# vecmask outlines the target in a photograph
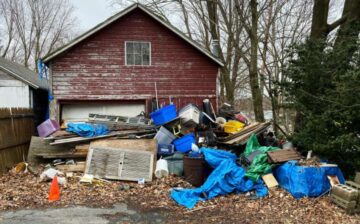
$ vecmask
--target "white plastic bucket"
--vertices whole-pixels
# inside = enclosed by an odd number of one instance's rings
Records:
[[[169,173],[168,168],[168,163],[167,161],[163,159],[159,159],[156,164],[155,176],[158,178],[162,178],[163,177],[168,176]]]

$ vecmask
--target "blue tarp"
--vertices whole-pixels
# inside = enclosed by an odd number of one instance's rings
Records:
[[[240,193],[255,190],[258,197],[261,197],[267,195],[267,189],[261,179],[256,182],[256,183],[246,177],[245,176],[245,170],[236,164],[236,155],[225,151],[206,148],[201,148],[200,150],[204,155],[205,159],[210,166],[214,168],[214,169],[206,181],[201,187],[193,189],[175,189],[171,191],[171,198],[181,205],[182,205],[190,209],[194,207],[198,201],[201,201],[211,199],[219,195],[225,195],[233,192]]]
[[[109,131],[106,125],[99,124],[79,123],[69,123],[67,126],[67,127],[66,131],[75,133],[80,136],[85,137],[93,137],[107,134]]]
[[[296,161],[289,161],[275,169],[273,173],[278,182],[281,187],[285,189],[292,194],[292,196],[298,199],[306,196],[310,197],[314,197],[319,196],[323,194],[331,188],[330,182],[327,177],[333,175],[338,177],[339,181],[343,184],[345,181],[344,177],[341,171],[338,167],[332,166],[313,167],[307,166],[300,166],[296,164]]]

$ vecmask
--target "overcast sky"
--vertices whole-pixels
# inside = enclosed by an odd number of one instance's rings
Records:
[[[115,8],[111,7],[108,0],[70,0],[70,2],[74,5],[75,9],[75,14],[78,19],[78,27],[80,31],[85,31],[99,23],[103,21],[115,13]]]

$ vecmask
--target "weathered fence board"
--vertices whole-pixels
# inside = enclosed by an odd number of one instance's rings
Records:
[[[25,108],[0,108],[0,173],[4,172],[15,165],[17,163],[26,159],[27,154],[31,137],[34,133],[34,122],[33,117],[34,115],[31,109]]]

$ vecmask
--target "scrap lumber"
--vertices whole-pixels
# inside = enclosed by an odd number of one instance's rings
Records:
[[[56,168],[57,169],[65,173],[68,172],[84,172],[85,170],[85,164],[87,163],[83,162],[78,162],[75,164],[61,165],[57,165]]]
[[[277,181],[272,173],[268,173],[270,174],[263,175],[262,178],[265,184],[268,188],[272,188],[277,186],[279,185]]]
[[[243,129],[239,132],[235,134],[231,135],[223,140],[222,143],[225,144],[231,145],[238,144],[245,144],[250,136],[253,134],[258,134],[263,132],[269,127],[271,123],[269,122],[265,122],[267,123],[255,123],[248,126]]]
[[[86,158],[87,156],[87,152],[81,152],[71,151],[69,152],[61,152],[55,153],[51,152],[45,153],[37,153],[36,156],[41,157],[45,159],[58,159],[75,158]]]
[[[51,146],[50,143],[51,141],[40,137],[32,136],[29,149],[27,158],[27,162],[34,166],[36,166],[43,162],[43,159],[40,158],[40,156],[46,154],[48,155],[53,154],[57,154],[62,153],[60,154],[68,153],[72,153],[72,149],[74,149],[75,145],[70,144],[66,145],[61,145]]]
[[[153,176],[154,156],[153,152],[118,148],[94,147],[95,148],[90,147],[86,163],[85,174],[95,175],[94,177],[116,180],[138,181],[139,179],[144,178],[145,181],[151,181]]]
[[[300,160],[302,157],[300,153],[293,149],[279,149],[281,150],[268,151],[267,153],[268,157],[268,161],[271,163],[280,163],[292,160]]]
[[[63,139],[56,140],[53,142],[49,144],[51,145],[57,145],[73,143],[86,142],[88,142],[93,140],[106,138],[113,137],[122,137],[132,135],[143,134],[153,132],[153,130],[145,130],[141,131],[120,131],[112,132],[106,135],[101,135],[93,137],[78,137]]]

